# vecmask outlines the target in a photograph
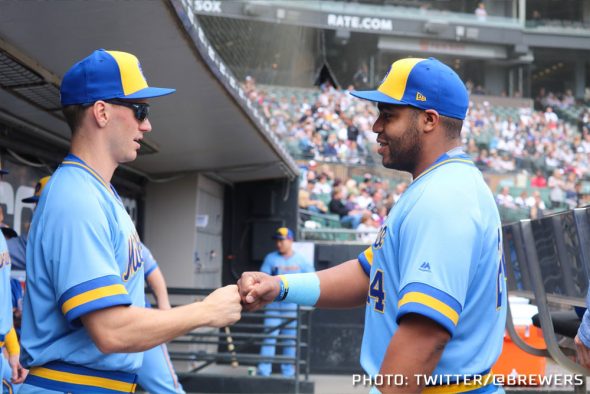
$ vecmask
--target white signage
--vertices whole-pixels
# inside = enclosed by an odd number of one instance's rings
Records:
[[[194,12],[216,13],[222,13],[221,6],[221,1],[211,1],[195,0],[194,5]]]
[[[328,26],[341,28],[370,30],[383,31],[393,31],[393,25],[392,20],[388,19],[375,18],[371,17],[363,17],[347,15],[329,14],[327,20]]]

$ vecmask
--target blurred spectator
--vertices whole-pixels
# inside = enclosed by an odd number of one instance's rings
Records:
[[[481,21],[485,21],[487,18],[487,11],[483,2],[480,2],[474,12],[477,18],[477,20]]]
[[[308,181],[306,189],[300,189],[299,192],[298,202],[299,208],[308,210],[313,212],[320,213],[327,213],[327,208],[323,202],[317,198],[317,197],[313,192],[315,181]]]
[[[372,213],[366,212],[362,216],[361,221],[359,225],[356,229],[358,234],[357,239],[362,242],[368,244],[372,243],[375,239],[379,225],[375,221]]]
[[[548,182],[548,187],[550,188],[550,192],[551,208],[554,209],[560,207],[564,203],[565,197],[565,193],[564,188],[565,186],[561,171],[562,170],[556,169],[553,172],[552,176],[549,177]]]
[[[514,199],[512,195],[510,195],[510,188],[506,186],[504,187],[503,187],[501,191],[496,197],[496,202],[498,206],[503,206],[509,208],[514,208],[516,207]]]
[[[532,205],[530,209],[530,218],[533,219],[537,219],[543,217],[544,211],[546,209],[543,201],[539,192],[535,191],[534,193],[533,191],[533,195],[534,201],[533,199]]]
[[[536,26],[540,25],[542,23],[542,19],[541,14],[537,9],[535,9],[532,11],[531,20],[531,26],[535,27]]]
[[[580,112],[578,123],[578,132],[582,135],[583,135],[587,136],[590,132],[590,109],[587,108]]]
[[[553,129],[556,128],[558,120],[559,120],[557,114],[554,112],[552,107],[548,106],[546,109],[544,114],[546,122],[548,123],[549,128]]]
[[[323,173],[319,175],[318,181],[315,185],[313,191],[316,195],[326,194],[326,195],[331,193],[332,191],[332,187],[328,181],[328,177],[327,175]]]
[[[364,90],[369,88],[368,81],[369,83],[368,67],[366,63],[362,63],[357,70],[353,76],[353,85],[356,90]]]
[[[566,177],[563,188],[565,193],[565,197],[564,201],[568,207],[568,208],[572,209],[578,206],[578,194],[576,189],[576,185],[578,184],[577,178],[575,172],[569,172]]]
[[[535,176],[531,179],[531,187],[543,188],[547,186],[547,181],[542,172],[540,169],[538,169]]]
[[[523,190],[514,200],[515,207],[520,208],[528,208],[529,198],[527,190]]]
[[[343,227],[351,228],[356,229],[360,223],[362,215],[362,212],[358,210],[348,210],[343,202],[343,196],[341,188],[336,188],[332,193],[332,198],[329,204],[329,209],[331,213],[338,214],[340,218],[340,222]]]

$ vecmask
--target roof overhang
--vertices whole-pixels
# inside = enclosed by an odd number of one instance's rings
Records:
[[[5,1],[0,12],[0,48],[26,60],[33,69],[39,70],[44,77],[57,83],[72,64],[98,48],[121,50],[133,53],[141,60],[143,70],[150,85],[177,88],[177,94],[151,101],[153,130],[146,138],[157,153],[141,155],[135,162],[128,164],[132,169],[153,177],[190,172],[209,172],[231,182],[295,176],[297,172],[296,164],[269,130],[261,125],[261,120],[246,103],[239,100],[239,88],[233,89],[220,77],[229,75],[227,69],[222,76],[214,67],[222,67],[218,58],[216,62],[208,62],[206,41],[198,40],[198,27],[190,24],[195,22],[188,7],[182,2],[175,0],[143,1],[126,1],[74,2],[53,1],[39,2]],[[0,88],[0,120],[3,114],[30,124],[32,130],[42,130],[54,140],[67,144],[70,132],[58,112],[41,108],[8,89]]]

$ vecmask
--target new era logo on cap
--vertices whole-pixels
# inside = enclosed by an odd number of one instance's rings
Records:
[[[436,110],[440,115],[460,119],[465,119],[468,106],[468,94],[464,84],[459,77],[451,68],[434,58],[423,59],[419,58],[407,58],[394,62],[383,81],[376,90],[366,91],[356,91],[350,92],[353,96],[371,101],[389,104],[413,106],[424,110],[431,109]]]
[[[95,51],[89,56],[72,66],[64,76],[60,89],[62,106],[78,104],[89,104],[99,100],[120,99],[141,99],[161,96],[173,93],[176,89],[149,87],[143,73],[138,59],[130,53],[100,49]]]

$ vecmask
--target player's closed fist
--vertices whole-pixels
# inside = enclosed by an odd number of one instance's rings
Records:
[[[202,301],[210,307],[211,322],[207,325],[214,327],[225,327],[233,324],[240,320],[242,308],[241,303],[241,299],[236,285],[229,285],[218,289],[213,292]]]
[[[238,282],[239,292],[245,309],[250,311],[259,309],[275,300],[280,291],[280,279],[276,276],[271,276],[261,272],[244,272]]]

